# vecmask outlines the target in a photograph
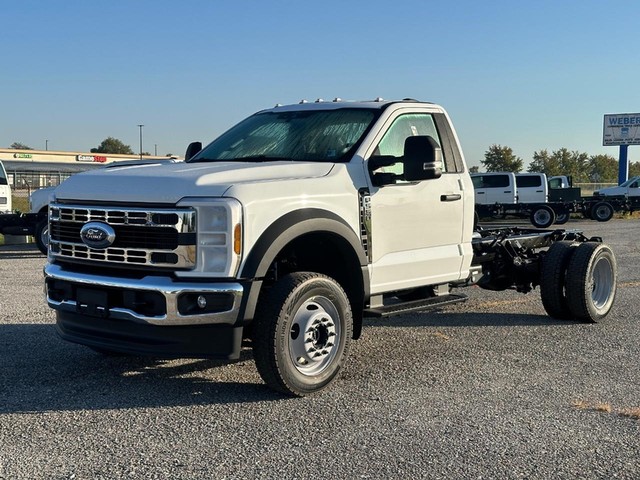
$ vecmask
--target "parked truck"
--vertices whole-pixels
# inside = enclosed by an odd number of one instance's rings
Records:
[[[634,195],[639,181],[631,179],[618,187],[613,187],[596,191],[592,197],[583,197],[580,188],[573,187],[571,178],[567,176],[554,176],[549,178],[543,173],[516,174],[511,172],[488,172],[471,174],[475,191],[477,218],[504,218],[509,216],[521,218],[528,218],[533,225],[539,228],[547,228],[554,224],[565,224],[569,219],[571,214],[580,214],[584,217],[602,222],[610,220],[616,212],[632,212],[640,209],[640,196]]]
[[[189,145],[185,164],[120,166],[75,175],[56,188],[49,209],[49,257],[44,270],[47,302],[56,312],[58,334],[65,340],[85,345],[101,353],[238,359],[244,344],[251,347],[258,371],[269,387],[289,395],[302,396],[323,390],[335,379],[347,359],[351,341],[361,336],[364,317],[383,317],[466,300],[458,288],[474,284],[490,290],[514,289],[525,294],[539,286],[544,309],[553,318],[595,323],[607,316],[615,300],[617,267],[613,251],[599,238],[588,238],[576,231],[506,228],[474,231],[474,190],[454,128],[442,106],[410,100],[350,102],[337,100],[267,108],[247,118],[205,147],[197,141]]]
[[[47,207],[46,203],[41,206],[40,210],[28,213],[16,212],[12,211],[12,194],[5,168],[0,161],[0,234],[5,235],[30,235],[39,236],[47,224]],[[46,247],[42,250],[46,254]]]

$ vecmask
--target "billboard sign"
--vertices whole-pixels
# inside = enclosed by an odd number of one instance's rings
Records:
[[[629,145],[640,145],[640,113],[632,114],[610,114],[604,115],[603,140],[603,146]]]

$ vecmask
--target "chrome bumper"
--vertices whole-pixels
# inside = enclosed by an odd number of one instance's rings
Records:
[[[234,324],[238,318],[243,289],[242,285],[235,283],[220,283],[208,284],[202,283],[176,282],[172,277],[148,276],[141,279],[131,280],[108,276],[71,272],[57,265],[47,263],[44,268],[45,282],[45,289],[48,305],[55,310],[78,313],[79,309],[78,303],[74,300],[57,301],[51,298],[48,289],[48,279],[66,282],[81,287],[90,287],[100,289],[113,289],[125,291],[143,291],[160,293],[166,301],[166,314],[155,316],[147,316],[130,309],[116,307],[104,309],[105,317],[112,319],[124,320],[153,325],[168,326],[202,325],[213,324]],[[227,294],[234,298],[230,309],[220,312],[201,314],[182,315],[178,309],[178,298],[183,294]]]

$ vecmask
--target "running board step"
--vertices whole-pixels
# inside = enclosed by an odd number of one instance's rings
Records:
[[[461,294],[450,294],[413,301],[395,303],[390,305],[364,310],[364,317],[386,317],[416,311],[434,308],[443,305],[462,302],[467,300],[467,295]]]

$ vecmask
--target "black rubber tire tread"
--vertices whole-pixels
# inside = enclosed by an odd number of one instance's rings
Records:
[[[579,245],[570,260],[567,271],[565,288],[569,307],[575,319],[587,323],[595,323],[603,319],[609,312],[614,302],[616,292],[617,266],[615,256],[608,245],[596,242],[586,242]],[[592,299],[593,285],[592,277],[594,264],[603,256],[607,258],[612,268],[612,286],[606,303],[600,310],[595,306]]]
[[[607,222],[613,217],[614,211],[613,207],[610,203],[603,201],[597,203],[592,207],[591,212],[591,219],[601,222]],[[598,216],[596,211],[604,206],[606,214]]]
[[[283,277],[260,297],[256,316],[253,326],[253,350],[255,363],[260,376],[270,388],[287,395],[301,397],[318,392],[325,388],[335,379],[342,367],[347,356],[353,332],[353,320],[348,297],[339,284],[328,276],[311,272],[295,272]],[[296,305],[299,305],[309,291],[319,288],[324,290],[324,294],[329,295],[338,302],[336,306],[342,315],[342,345],[331,367],[321,373],[315,381],[311,381],[306,377],[295,370],[295,366],[291,365],[288,351],[279,351],[279,345],[285,344],[283,337],[290,334],[289,321],[295,312]]]
[[[36,225],[34,233],[35,242],[37,247],[44,255],[48,255],[48,250],[47,245],[45,245],[41,238],[43,230],[48,227],[48,220],[45,219],[41,221]]]
[[[565,224],[569,221],[570,217],[570,212],[566,211],[558,211],[560,212],[556,212],[556,215],[555,224],[561,225]]]
[[[555,213],[552,208],[546,205],[542,205],[534,208],[531,212],[530,217],[530,221],[532,225],[538,228],[547,228],[552,225],[555,221]],[[543,210],[547,212],[549,216],[549,221],[541,223],[537,221],[536,217],[536,213],[541,210]]]
[[[573,315],[569,307],[565,292],[565,282],[568,265],[577,245],[571,242],[556,242],[549,248],[542,261],[540,288],[541,299],[546,312],[551,317],[555,319],[564,320],[572,319]]]

